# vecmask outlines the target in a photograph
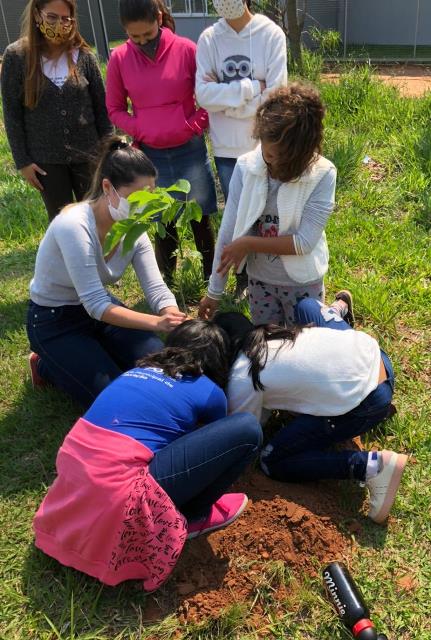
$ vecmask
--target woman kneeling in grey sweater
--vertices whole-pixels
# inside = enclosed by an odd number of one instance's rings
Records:
[[[175,298],[164,282],[158,269],[151,243],[145,232],[135,242],[132,250],[123,254],[122,241],[106,256],[103,251],[104,240],[115,221],[127,218],[129,214],[128,196],[135,191],[155,186],[156,170],[144,153],[117,138],[107,141],[96,171],[88,200],[67,207],[51,223],[41,243],[37,254],[34,277],[30,285],[30,300],[27,327],[32,352],[30,361],[33,385],[51,383],[67,392],[84,406],[88,406],[107,385],[124,371],[133,367],[136,361],[148,354],[159,350],[163,346],[155,331],[170,331],[186,318],[179,310]],[[159,316],[129,310],[108,293],[105,286],[115,282],[122,276],[128,264],[132,264],[150,306]]]

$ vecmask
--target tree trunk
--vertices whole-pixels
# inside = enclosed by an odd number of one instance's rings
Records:
[[[286,12],[287,20],[289,46],[291,51],[293,61],[300,67],[302,62],[301,45],[301,36],[307,9],[307,0],[304,0],[302,15],[300,20],[298,16],[297,0],[287,0]]]

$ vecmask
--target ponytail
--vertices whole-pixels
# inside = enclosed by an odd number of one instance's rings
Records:
[[[89,191],[84,199],[92,201],[97,200],[103,193],[102,182],[104,178],[108,179],[115,189],[129,185],[134,182],[137,178],[147,176],[157,178],[157,172],[154,166],[147,156],[140,150],[131,145],[118,136],[111,136],[102,140],[100,151],[96,163],[93,180]]]
[[[249,374],[252,379],[254,390],[264,390],[264,386],[261,382],[260,377],[260,373],[264,368],[266,364],[268,356],[268,341],[275,340],[290,341],[292,346],[303,327],[300,325],[292,325],[288,327],[282,327],[270,324],[254,326],[244,315],[236,312],[229,312],[225,313],[218,313],[214,318],[214,322],[225,330],[229,337],[231,342],[231,348],[230,361],[232,366],[241,351],[250,361]]]
[[[119,0],[119,10],[121,23],[126,29],[128,24],[132,22],[143,21],[151,23],[157,21],[160,13],[162,14],[162,26],[168,28],[175,33],[175,22],[172,16],[162,0]]]

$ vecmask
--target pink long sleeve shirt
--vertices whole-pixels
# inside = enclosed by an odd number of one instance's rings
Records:
[[[163,28],[157,52],[154,60],[150,59],[130,40],[115,49],[109,61],[107,71],[106,102],[109,116],[112,122],[135,140],[155,148],[175,147],[187,143],[195,134],[201,135],[208,125],[208,113],[202,108],[197,109],[194,96],[196,65],[196,45],[190,40],[177,35],[167,28]],[[128,112],[127,98],[132,102],[132,113]]]

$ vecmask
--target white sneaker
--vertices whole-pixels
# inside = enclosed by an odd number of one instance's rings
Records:
[[[408,459],[406,455],[386,450],[382,450],[381,455],[383,465],[381,471],[374,477],[366,480],[365,485],[368,489],[370,494],[369,498],[370,504],[368,513],[368,517],[378,524],[382,524],[386,519],[394,502],[404,469]]]

